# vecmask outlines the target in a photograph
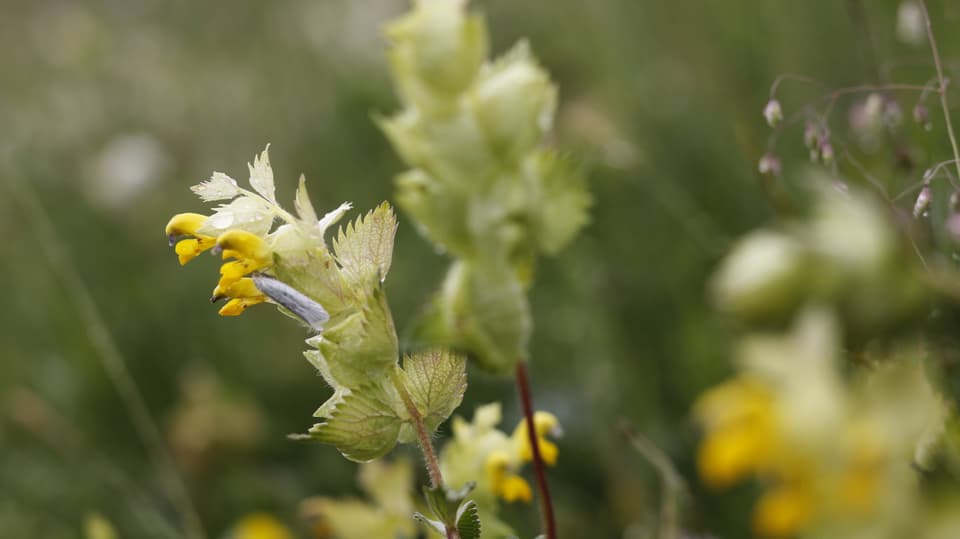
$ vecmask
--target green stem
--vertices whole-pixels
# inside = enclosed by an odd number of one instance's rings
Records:
[[[403,402],[417,433],[420,447],[423,454],[432,488],[443,488],[443,481],[438,459],[422,415],[410,396],[402,379],[400,367],[398,366],[391,372],[391,379]],[[445,523],[446,527],[446,534],[448,539],[459,539],[459,534],[455,527]]]
[[[661,482],[662,497],[660,510],[659,539],[675,539],[679,538],[678,519],[678,501],[679,495],[683,488],[683,482],[680,475],[668,457],[650,441],[641,435],[633,431],[629,424],[623,422],[621,429],[624,435],[632,446],[656,468]]]
[[[958,176],[960,178],[960,152],[952,124],[946,93],[947,83],[943,73],[943,69],[938,48],[932,28],[932,25],[925,0],[918,1],[924,16],[925,26],[937,74],[938,88],[938,92],[947,130],[948,136],[951,146]]]

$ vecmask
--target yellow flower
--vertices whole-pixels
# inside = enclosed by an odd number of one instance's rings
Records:
[[[714,487],[727,487],[753,472],[759,471],[767,467],[778,446],[778,436],[773,408],[773,395],[759,382],[744,376],[716,387],[705,394],[696,405],[695,414],[706,427],[706,434],[698,452],[697,462],[700,474],[708,484]]]
[[[266,301],[267,297],[261,291],[257,289],[252,279],[248,277],[244,277],[232,282],[224,288],[219,283],[214,290],[211,299],[212,303],[224,298],[231,298],[219,311],[220,316],[235,316],[241,314],[248,307]]]
[[[264,239],[252,233],[241,230],[228,230],[220,235],[216,241],[217,247],[222,250],[222,256],[223,260],[235,259],[222,265],[220,271],[221,277],[218,285],[218,289],[226,290],[229,286],[243,277],[255,271],[266,268],[272,264],[273,255],[271,250]]]
[[[754,532],[759,536],[773,538],[788,538],[793,536],[809,522],[814,514],[815,504],[815,499],[808,486],[801,482],[792,482],[777,487],[765,493],[758,502],[754,510],[753,523]]]
[[[236,525],[232,535],[233,539],[292,539],[292,534],[281,522],[271,515],[264,513],[252,513],[242,518]]]
[[[559,431],[559,423],[556,417],[549,412],[537,411],[534,415],[534,428],[541,455],[545,463],[551,466],[555,465],[558,457],[559,450],[555,443],[548,440],[545,436]],[[523,462],[529,462],[533,460],[532,452],[527,431],[526,419],[522,419],[519,423],[512,434],[512,439],[517,446],[519,457]]]
[[[485,472],[495,494],[508,502],[521,501],[528,502],[532,501],[532,490],[529,484],[520,476],[510,472],[510,455],[504,451],[493,451],[488,456],[485,463]]]
[[[166,226],[165,231],[172,245],[176,242],[175,250],[180,264],[184,265],[204,251],[213,247],[216,243],[216,238],[196,233],[205,222],[208,216],[194,213],[181,213],[172,217]],[[190,236],[190,238],[176,240],[185,236]]]

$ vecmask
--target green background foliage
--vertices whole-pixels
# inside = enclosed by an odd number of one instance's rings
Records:
[[[176,457],[208,531],[218,537],[245,513],[270,510],[306,537],[295,508],[306,495],[356,493],[355,468],[332,447],[291,442],[284,435],[301,431],[329,391],[301,354],[306,333],[270,308],[256,308],[236,319],[221,319],[207,301],[218,266],[206,256],[180,269],[161,231],[171,213],[204,209],[187,188],[219,170],[243,179],[245,163],[269,141],[280,200],[292,200],[300,171],[306,174],[314,204],[322,213],[349,199],[360,212],[394,196],[393,176],[404,169],[371,117],[398,109],[386,68],[381,26],[407,7],[396,0],[171,1],[0,2],[0,237],[4,303],[0,319],[0,537],[75,537],[87,514],[100,511],[124,537],[161,537],[175,510],[161,493],[165,471],[154,466],[100,360],[72,289],[57,279],[31,217],[9,188],[16,181],[29,185],[50,215],[72,268],[82,277]],[[732,330],[706,301],[706,280],[732,239],[773,217],[755,172],[769,130],[760,115],[770,82],[781,72],[804,73],[838,87],[876,79],[874,61],[927,56],[894,40],[896,1],[868,2],[862,18],[855,0],[539,1],[487,0],[474,4],[488,15],[496,55],[523,36],[560,86],[557,146],[583,156],[595,202],[590,226],[561,255],[541,261],[531,298],[535,323],[531,366],[537,407],[555,412],[564,428],[559,465],[550,471],[562,537],[641,537],[655,526],[658,498],[656,473],[620,436],[617,423],[624,417],[667,452],[690,484],[684,513],[689,529],[730,537],[747,534],[751,486],[722,497],[698,485],[692,463],[697,433],[688,415],[694,397],[728,373]],[[386,286],[402,340],[445,272],[447,260],[424,242],[401,212],[394,261]],[[521,415],[511,382],[472,370],[461,415],[469,417],[476,404],[503,399],[507,426]],[[948,1],[930,3],[945,57],[957,55],[960,11]],[[921,174],[880,151],[865,159],[901,189]],[[940,123],[911,139],[921,163],[947,157]],[[537,529],[536,507],[513,505],[501,516],[529,536]],[[806,155],[796,128],[780,144],[788,171]],[[816,94],[788,84],[781,99],[787,114]],[[895,71],[908,82],[925,83],[929,69]]]

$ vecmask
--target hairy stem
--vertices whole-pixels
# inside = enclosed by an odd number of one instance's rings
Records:
[[[392,381],[402,400],[416,430],[420,447],[423,454],[432,488],[443,488],[443,481],[438,459],[422,415],[411,398],[400,376],[400,370],[399,365],[391,374]],[[459,539],[459,534],[455,527],[446,524],[446,534],[448,539]]]
[[[533,464],[540,501],[541,510],[546,539],[557,539],[555,516],[546,475],[545,465],[541,453],[535,428],[533,407],[530,387],[525,362],[521,361],[517,363],[516,376],[516,382],[521,399],[527,429],[528,439],[532,450]]]
[[[947,80],[944,76],[943,69],[938,47],[935,38],[926,2],[926,0],[919,0],[924,17],[926,32],[929,42],[937,74],[938,90],[946,127],[952,150],[958,176],[960,178],[960,152],[954,131],[948,105],[946,92],[947,86]]]

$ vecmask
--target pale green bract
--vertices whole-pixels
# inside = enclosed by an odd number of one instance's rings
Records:
[[[464,1],[419,0],[412,12],[388,26],[392,75],[405,107],[391,117],[378,119],[382,130],[410,169],[397,177],[397,201],[417,221],[419,231],[439,248],[456,258],[431,310],[421,325],[420,338],[468,350],[487,370],[510,373],[518,361],[525,360],[532,324],[525,292],[531,282],[537,255],[558,253],[586,223],[590,199],[579,170],[569,160],[542,146],[551,131],[557,104],[557,90],[545,69],[537,62],[526,42],[521,42],[494,62],[487,59],[488,41],[483,17],[466,11]]]

